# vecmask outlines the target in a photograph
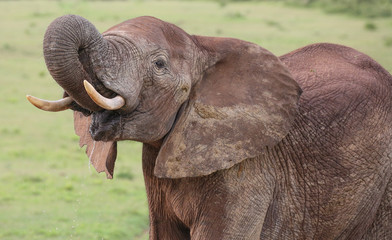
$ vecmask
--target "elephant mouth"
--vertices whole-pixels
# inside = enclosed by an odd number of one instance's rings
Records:
[[[96,112],[92,113],[92,121],[89,130],[91,137],[96,141],[115,141],[120,139],[121,130],[122,126],[121,122],[122,115],[114,111],[103,110],[105,111]]]
[[[71,97],[67,96],[61,100],[51,101],[41,99],[28,95],[27,98],[33,105],[42,110],[55,112],[70,109],[83,113],[85,116],[90,115],[92,120],[89,130],[92,138],[96,141],[116,141],[120,139],[122,125],[121,122],[122,116],[118,110],[126,104],[124,98],[119,95],[110,99],[103,96],[95,90],[91,84],[86,81],[84,82],[85,88],[88,94],[96,104],[103,108],[103,110],[93,112],[84,108],[75,102]]]
[[[66,94],[64,98],[56,101],[50,101],[27,95],[27,98],[33,105],[42,110],[55,112],[70,109],[80,112],[87,116],[91,115],[91,124],[89,128],[89,132],[93,140],[98,141],[104,141],[104,142],[121,140],[121,133],[123,125],[122,120],[126,119],[128,120],[137,117],[141,112],[138,111],[139,104],[139,100],[134,101],[132,107],[128,108],[125,103],[125,99],[121,95],[117,95],[113,92],[116,96],[112,98],[107,98],[100,94],[90,83],[85,80],[84,85],[85,89],[92,101],[102,108],[102,110],[96,111],[92,111],[81,106],[72,98]]]

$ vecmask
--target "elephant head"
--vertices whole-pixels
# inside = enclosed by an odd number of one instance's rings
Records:
[[[152,17],[141,17],[126,21],[111,28],[101,35],[90,22],[80,16],[68,15],[57,19],[49,26],[44,39],[44,56],[49,72],[65,92],[62,100],[51,102],[28,96],[29,100],[39,108],[50,111],[56,111],[70,108],[78,112],[75,116],[75,128],[83,144],[91,145],[88,153],[93,154],[92,144],[99,143],[97,162],[105,164],[111,175],[115,157],[115,142],[121,140],[134,140],[153,145],[160,149],[156,160],[155,173],[158,177],[180,178],[206,175],[221,169],[226,169],[243,160],[260,155],[265,147],[275,145],[287,134],[296,116],[297,104],[301,90],[288,71],[276,56],[261,47],[251,43],[235,39],[194,36],[188,34],[176,26]]]

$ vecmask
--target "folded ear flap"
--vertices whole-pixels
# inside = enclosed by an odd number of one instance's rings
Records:
[[[207,51],[210,58],[215,59],[213,64],[206,71],[203,78],[192,88],[190,98],[179,117],[172,131],[165,140],[157,157],[155,169],[155,175],[159,177],[177,178],[207,175],[218,170],[229,168],[245,159],[254,157],[260,154],[266,146],[273,146],[283,139],[290,129],[297,112],[297,104],[301,91],[299,86],[276,56],[264,49],[254,44],[238,40],[230,39],[197,37],[198,42]]]
[[[75,132],[80,138],[79,143],[80,147],[87,145],[86,149],[86,153],[89,158],[90,162],[94,167],[98,173],[105,172],[108,179],[112,179],[113,177],[114,168],[117,152],[117,142],[110,142],[94,141],[91,136],[89,132],[89,127],[91,123],[91,116],[85,117],[81,112],[74,111],[74,126]]]

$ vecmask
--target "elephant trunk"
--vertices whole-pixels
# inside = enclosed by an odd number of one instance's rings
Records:
[[[72,98],[82,107],[91,111],[98,111],[103,109],[92,100],[84,89],[83,80],[85,80],[96,85],[104,86],[100,82],[95,79],[95,76],[99,76],[106,70],[104,58],[108,56],[109,52],[109,44],[89,21],[79,16],[73,15],[67,15],[58,18],[51,23],[45,34],[43,45],[45,62],[50,73],[55,80],[65,91]]]

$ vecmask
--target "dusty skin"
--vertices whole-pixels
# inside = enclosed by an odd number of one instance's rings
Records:
[[[150,239],[191,240],[221,239],[389,239],[392,235],[392,188],[391,177],[392,135],[391,130],[392,110],[392,76],[371,58],[349,47],[325,43],[306,46],[278,58],[260,46],[242,40],[189,35],[174,25],[152,17],[141,17],[129,20],[111,28],[102,34],[87,20],[79,16],[67,15],[54,20],[48,28],[44,38],[44,53],[46,64],[53,78],[65,90],[66,106],[29,97],[36,106],[48,111],[69,108],[74,110],[75,131],[80,137],[80,145],[87,145],[87,154],[97,171],[104,171],[110,179],[113,175],[117,140],[134,140],[143,142],[143,169],[149,206],[150,228]],[[114,107],[101,102],[117,102]],[[84,85],[93,95],[86,93]]]

